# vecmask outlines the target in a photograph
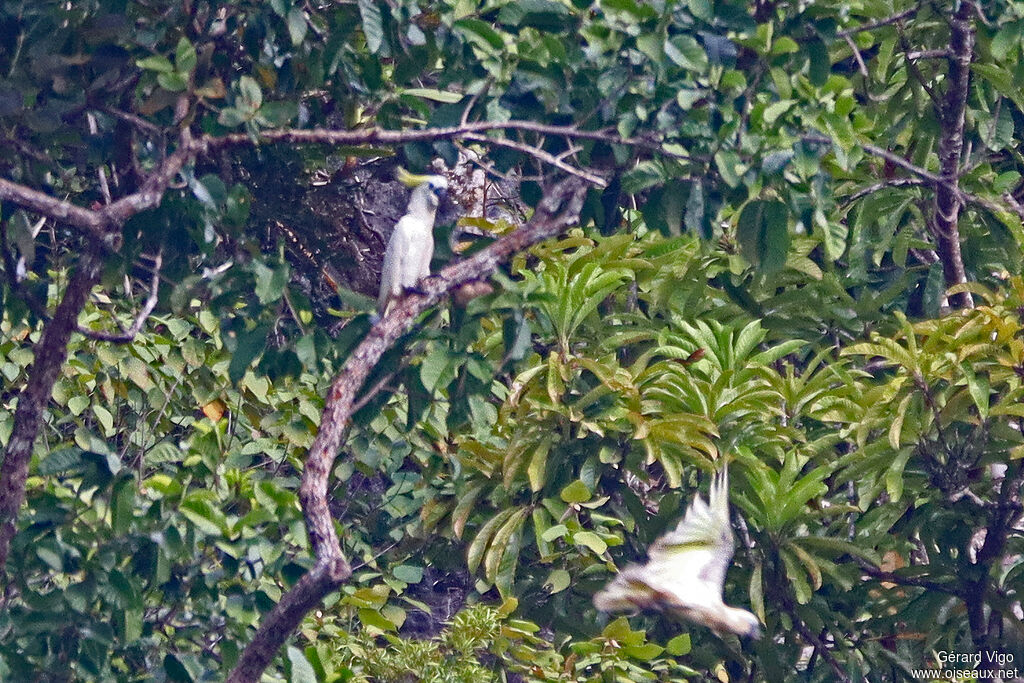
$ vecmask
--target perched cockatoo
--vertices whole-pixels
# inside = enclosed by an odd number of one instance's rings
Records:
[[[657,539],[648,550],[649,560],[645,565],[628,565],[602,590],[594,596],[594,605],[603,611],[650,609],[667,611],[709,628],[720,636],[728,632],[757,639],[760,635],[760,624],[755,615],[745,610],[724,605],[722,597],[725,574],[733,554],[734,540],[729,521],[727,468],[723,467],[714,477],[709,491],[709,505],[697,494],[677,527]]]
[[[430,274],[429,268],[434,246],[433,231],[436,209],[448,190],[447,180],[441,175],[414,175],[399,169],[398,178],[403,184],[413,188],[405,215],[397,223],[390,237],[384,256],[378,300],[378,313],[383,315],[391,299],[401,295],[404,290],[414,289],[419,281]]]

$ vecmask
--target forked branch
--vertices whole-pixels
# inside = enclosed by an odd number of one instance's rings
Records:
[[[551,188],[540,201],[531,220],[525,225],[469,258],[446,267],[439,274],[420,283],[421,293],[413,293],[400,300],[372,329],[350,356],[332,383],[321,418],[320,428],[307,457],[300,489],[300,499],[312,547],[316,557],[316,564],[281,600],[264,618],[254,638],[244,650],[228,679],[229,683],[255,683],[308,612],[350,576],[351,569],[343,554],[328,503],[328,488],[330,473],[341,445],[342,436],[353,412],[357,393],[385,351],[409,330],[422,312],[461,285],[488,277],[500,264],[525,248],[558,234],[578,222],[587,186],[580,178],[572,176]]]

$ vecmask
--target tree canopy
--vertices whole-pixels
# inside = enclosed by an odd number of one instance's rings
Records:
[[[0,414],[0,679],[33,681],[662,680],[927,680],[921,669],[970,669],[952,654],[986,653],[973,670],[1005,673],[1024,662],[1023,392],[1024,6],[1013,2],[610,0],[255,2],[99,0],[71,3],[0,1],[0,373],[5,377]],[[764,625],[761,641],[740,643],[658,613],[608,618],[593,607],[592,596],[672,525],[727,462],[736,552],[725,580],[726,603],[748,607]],[[460,203],[440,215],[432,277],[377,319],[371,302],[388,231],[405,204],[389,177],[395,165],[449,175]]]

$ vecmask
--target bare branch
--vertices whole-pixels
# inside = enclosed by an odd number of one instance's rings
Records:
[[[69,202],[59,200],[31,188],[0,178],[0,200],[6,200],[41,215],[55,219],[85,230],[90,236],[102,240],[107,238],[106,226],[102,217],[97,212],[77,206]]]
[[[519,151],[534,157],[539,160],[600,187],[604,187],[608,184],[602,177],[576,168],[566,163],[559,158],[537,147],[502,138],[494,138],[469,132],[462,137],[468,140],[492,144],[505,147]]]
[[[24,208],[84,230],[90,236],[111,248],[117,248],[117,230],[131,217],[158,204],[180,170],[198,154],[225,147],[256,144],[260,142],[277,143],[343,145],[361,145],[378,144],[392,146],[419,141],[434,141],[469,137],[475,134],[477,141],[519,149],[566,172],[577,175],[594,184],[603,184],[604,180],[595,174],[574,167],[542,150],[504,139],[479,136],[489,131],[514,130],[545,135],[555,135],[577,140],[592,140],[647,149],[678,158],[689,158],[687,155],[666,151],[660,141],[641,138],[623,138],[610,129],[582,130],[572,126],[550,125],[527,121],[485,122],[469,122],[455,127],[412,130],[387,130],[376,128],[349,130],[306,129],[264,130],[256,140],[245,134],[230,134],[218,137],[208,136],[193,139],[187,129],[183,130],[177,149],[160,164],[137,191],[95,211],[58,200],[31,188],[0,178],[0,200],[8,200]]]
[[[871,30],[896,23],[915,14],[919,8],[919,4],[902,12],[849,29],[836,32],[836,35],[844,38],[852,36],[858,33]]]
[[[939,97],[935,91],[924,77],[919,68],[916,60],[906,58],[906,65],[909,72],[914,78],[929,97],[936,108],[941,108],[941,102]],[[901,48],[905,56],[911,51],[903,29],[901,22],[896,22],[896,28]]]
[[[465,126],[473,108],[476,104],[479,98],[489,90],[494,81],[493,76],[488,76],[482,87],[480,88],[472,95],[463,112],[460,119],[460,125]]]
[[[147,319],[155,308],[158,301],[160,276],[160,271],[162,264],[162,252],[158,252],[154,260],[150,290],[150,294],[132,324],[127,329],[123,329],[120,334],[110,333],[87,329],[78,324],[77,331],[89,338],[99,341],[118,343],[127,343],[132,341],[141,330]]]
[[[156,136],[162,135],[165,133],[164,129],[134,114],[113,108],[104,108],[102,111],[129,124],[141,132]]]
[[[103,219],[105,224],[119,227],[136,214],[158,205],[167,189],[184,166],[191,161],[202,146],[201,141],[197,142],[193,140],[189,131],[185,128],[182,132],[178,148],[160,164],[154,172],[148,176],[139,190],[104,207],[97,212]]]
[[[846,683],[851,683],[851,680],[841,666],[829,647],[816,635],[812,632],[803,621],[794,614],[793,622],[796,628],[803,638],[814,647],[815,651],[826,660],[836,675],[836,680]]]
[[[849,204],[857,200],[886,188],[891,187],[921,186],[928,184],[924,180],[916,178],[895,178],[867,186],[858,190],[842,201],[843,205]]]
[[[350,356],[332,384],[326,400],[319,431],[308,453],[300,489],[300,499],[312,547],[317,558],[315,567],[300,580],[263,619],[254,639],[244,650],[228,679],[228,683],[255,683],[288,637],[292,634],[306,613],[349,577],[351,570],[343,555],[327,499],[330,473],[341,444],[342,435],[350,420],[358,391],[384,352],[412,327],[420,313],[462,284],[487,277],[503,262],[526,247],[558,234],[578,221],[587,186],[573,176],[556,185],[539,203],[529,223],[495,242],[468,259],[451,264],[435,276],[426,279],[418,285],[422,293],[411,293],[403,298],[377,323]]]
[[[946,58],[950,56],[950,52],[948,48],[944,48],[942,49],[912,51],[906,52],[904,56],[909,60],[918,60],[942,58]]]
[[[949,585],[918,577],[906,576],[883,570],[860,558],[855,558],[862,571],[873,579],[898,585],[923,588],[933,591],[961,597],[963,593],[962,589],[955,585]]]
[[[856,62],[858,66],[858,70],[865,79],[869,79],[870,75],[862,56],[860,50],[853,39],[849,34],[842,37],[844,37],[848,45],[851,49]]]
[[[927,180],[929,184],[936,185],[944,182],[944,178],[929,171],[913,164],[897,154],[872,144],[862,143],[860,147],[874,156],[880,157],[920,178]],[[800,137],[803,141],[821,144],[833,144],[833,140],[829,137],[817,134],[810,134]]]

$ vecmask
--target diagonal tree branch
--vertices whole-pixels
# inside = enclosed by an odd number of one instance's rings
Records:
[[[77,318],[85,303],[93,285],[99,281],[103,260],[97,248],[85,253],[71,278],[63,297],[33,350],[33,362],[25,385],[20,394],[14,416],[12,431],[0,470],[0,572],[5,567],[16,525],[17,514],[25,495],[25,487],[31,455],[54,384],[67,359],[67,345],[71,335],[76,329]]]
[[[0,177],[0,200],[5,200],[41,215],[46,216],[83,230],[92,237],[104,240],[108,235],[101,216],[95,211],[80,207],[72,203],[60,200],[31,188]]]
[[[300,498],[312,547],[316,557],[316,564],[280,601],[264,618],[254,638],[244,650],[228,679],[228,683],[255,683],[308,611],[351,576],[351,569],[343,554],[328,505],[329,474],[341,445],[342,435],[351,418],[357,393],[384,352],[412,327],[418,315],[462,284],[488,277],[503,262],[519,251],[558,234],[578,221],[587,187],[579,178],[571,177],[553,187],[540,201],[532,218],[526,225],[485,248],[470,258],[453,264],[419,284],[422,293],[409,294],[373,327],[336,376],[328,393],[319,431],[307,457],[300,490]]]
[[[84,230],[88,238],[92,238],[91,246],[84,253],[53,316],[46,325],[40,340],[33,348],[33,362],[15,411],[12,430],[0,469],[0,572],[4,571],[16,525],[18,511],[25,497],[25,487],[32,450],[42,424],[43,414],[58,376],[67,358],[67,345],[73,332],[77,330],[77,320],[94,285],[99,281],[104,261],[103,248],[118,249],[120,239],[120,228],[132,215],[159,204],[164,192],[177,174],[195,153],[190,134],[185,130],[178,150],[162,162],[137,192],[96,211],[81,208],[0,178],[0,199],[6,199]]]

